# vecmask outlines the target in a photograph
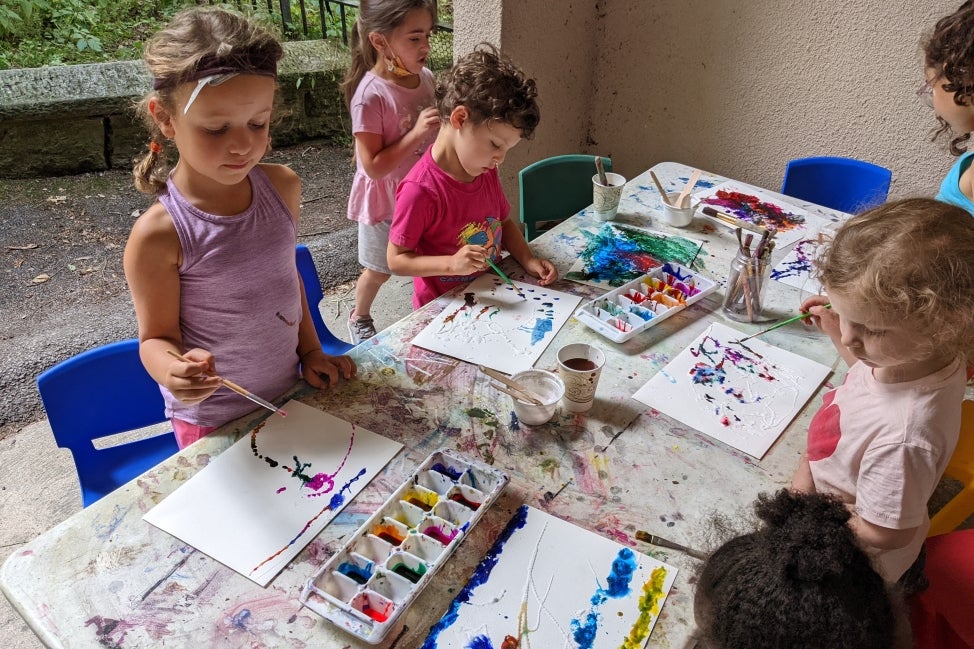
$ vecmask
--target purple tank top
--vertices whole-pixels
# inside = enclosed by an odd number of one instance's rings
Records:
[[[180,326],[185,350],[198,347],[213,353],[218,374],[271,401],[290,389],[298,379],[298,326],[302,315],[300,287],[295,260],[296,232],[290,211],[259,165],[248,174],[254,196],[248,209],[238,215],[220,216],[205,213],[191,205],[170,180],[159,198],[174,223],[182,249],[180,276]],[[223,386],[204,401],[191,406],[184,405],[163,388],[167,416],[204,426],[219,426],[254,409],[256,405]]]

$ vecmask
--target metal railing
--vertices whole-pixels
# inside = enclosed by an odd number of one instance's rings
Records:
[[[240,9],[248,8],[254,11],[262,10],[261,4],[266,4],[266,11],[275,21],[279,20],[282,32],[287,38],[329,38],[329,27],[335,30],[335,36],[340,31],[343,45],[348,47],[348,34],[350,23],[354,24],[359,4],[358,0],[307,0],[266,0],[262,3],[258,0],[236,0],[232,2]],[[452,64],[453,46],[452,2],[439,2],[442,17],[438,22],[431,38],[430,68],[436,70],[448,68]],[[209,4],[218,4],[220,0],[209,0]],[[336,16],[335,6],[339,12]],[[294,20],[297,14],[299,21]],[[448,14],[442,10],[448,9]]]

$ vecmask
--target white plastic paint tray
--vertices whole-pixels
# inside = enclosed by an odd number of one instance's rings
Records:
[[[583,304],[575,314],[576,318],[603,336],[615,342],[624,342],[662,321],[713,292],[718,287],[715,281],[678,264],[666,263],[646,274],[619,287],[590,302]]]
[[[302,604],[345,630],[371,644],[381,643],[402,614],[434,576],[506,486],[509,477],[495,469],[449,449],[441,449],[432,453],[390,498],[355,533],[350,539],[307,583],[300,596]]]

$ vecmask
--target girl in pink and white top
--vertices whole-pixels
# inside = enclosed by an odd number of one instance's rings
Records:
[[[791,485],[796,489],[836,494],[852,512],[850,523],[863,545],[876,556],[878,569],[889,582],[900,581],[907,591],[923,588],[922,549],[929,525],[927,502],[938,483],[958,439],[965,388],[965,369],[974,349],[974,220],[962,208],[930,199],[916,198],[891,202],[852,218],[840,228],[817,263],[821,281],[828,295],[809,298],[800,307],[820,329],[829,335],[850,368],[843,384],[825,395],[823,405],[811,420],[806,449]]]
[[[356,169],[348,205],[348,219],[358,221],[359,262],[364,268],[356,284],[355,305],[349,316],[348,327],[352,343],[356,344],[377,334],[370,312],[379,290],[392,274],[385,259],[389,230],[394,211],[396,187],[434,139],[439,120],[434,103],[434,77],[425,66],[430,49],[429,38],[436,20],[436,0],[362,0],[352,36],[352,61],[342,86],[351,116],[355,148]]]

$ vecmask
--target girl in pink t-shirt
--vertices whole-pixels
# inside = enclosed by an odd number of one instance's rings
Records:
[[[926,505],[957,443],[965,384],[965,370],[974,350],[974,220],[961,208],[930,199],[916,198],[891,202],[850,219],[838,231],[817,262],[821,282],[829,296],[810,297],[800,307],[820,329],[829,335],[850,368],[844,383],[824,396],[824,403],[810,424],[806,449],[791,485],[798,490],[829,492],[839,496],[853,514],[850,523],[864,545],[875,553],[880,571],[888,581],[902,581],[907,589],[923,585],[921,550],[929,525]]]
[[[429,38],[436,20],[436,0],[362,1],[352,36],[352,63],[341,86],[351,115],[355,149],[356,169],[348,205],[348,219],[358,221],[359,260],[363,270],[356,284],[355,304],[349,315],[348,327],[352,343],[356,344],[377,334],[369,311],[379,290],[391,275],[385,257],[397,186],[433,140],[439,121],[434,104],[434,78],[425,66],[430,49]]]

